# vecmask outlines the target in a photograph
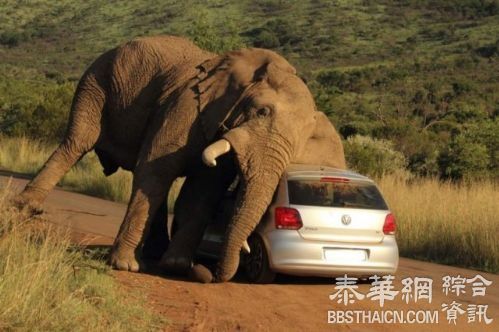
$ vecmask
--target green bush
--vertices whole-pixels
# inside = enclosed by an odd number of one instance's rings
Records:
[[[279,18],[270,20],[262,26],[244,32],[244,36],[250,39],[254,47],[273,48],[289,45],[295,45],[301,42],[302,38],[300,32],[295,23],[289,20]]]
[[[483,144],[470,141],[465,135],[458,135],[444,151],[439,155],[438,162],[442,178],[458,180],[480,177],[484,176],[489,166],[489,155],[487,147]]]
[[[428,10],[433,10],[433,16],[439,15],[442,18],[451,18],[457,16],[467,19],[473,19],[497,15],[499,12],[499,2],[496,0],[437,0],[439,1],[431,0],[409,0],[404,1],[404,5],[408,5],[415,8],[424,8]]]
[[[481,56],[486,58],[490,58],[494,56],[499,56],[499,39],[493,44],[488,44],[480,47],[475,50],[476,53]]]
[[[239,35],[238,28],[233,21],[225,21],[222,27],[216,26],[214,22],[208,19],[205,11],[193,18],[191,26],[186,30],[187,34],[192,40],[195,43],[200,47],[206,50],[216,53],[220,53],[244,47],[244,43]]]
[[[445,178],[456,179],[483,177],[499,177],[499,118],[494,120],[482,121],[468,124],[466,128],[452,139],[450,143],[439,155],[438,161],[441,177]]]
[[[261,11],[262,11],[267,14],[271,14],[272,13],[289,9],[293,6],[293,1],[279,0],[255,0],[257,1],[253,1],[253,4],[259,7]]]
[[[392,141],[380,139],[375,139],[365,136],[356,135],[348,138],[344,143],[345,154],[349,168],[353,169],[361,173],[374,177],[380,177],[384,175],[393,173],[404,169],[406,165],[406,161],[403,154],[395,150]]]
[[[74,92],[74,85],[67,83],[55,85],[41,92],[41,96],[28,102],[21,100],[17,103],[9,105],[0,114],[0,131],[7,136],[24,136],[51,141],[56,141],[61,139],[65,132],[68,117]]]
[[[280,46],[279,38],[273,32],[266,30],[262,30],[255,38],[253,45],[257,47],[266,48],[273,49],[271,48],[276,48]]]
[[[328,69],[319,72],[316,79],[322,86],[327,87],[336,87],[343,91],[347,91],[360,92],[365,88],[371,85],[371,80],[372,72],[370,69],[354,70],[347,72],[341,72],[334,69]]]
[[[23,33],[16,31],[6,31],[1,33],[0,34],[0,44],[3,45],[10,47],[14,47],[19,45],[20,43],[25,41],[29,39],[27,35]]]

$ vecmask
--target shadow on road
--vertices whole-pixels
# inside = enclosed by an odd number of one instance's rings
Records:
[[[284,275],[277,275],[276,280],[272,283],[275,285],[327,285],[334,284],[334,278],[308,277],[303,277]],[[166,272],[158,266],[158,260],[146,259],[143,263],[143,269],[141,273],[177,281],[196,282],[187,277],[188,276]],[[112,245],[93,245],[84,245],[80,247],[84,252],[86,257],[99,260],[107,261]],[[243,271],[238,271],[234,278],[230,282],[241,284],[250,284],[245,277]],[[212,260],[205,260],[198,262],[203,264],[212,271],[215,271],[216,262]]]
[[[0,169],[0,176],[10,177],[14,177],[14,178],[30,180],[33,178],[33,175],[28,174],[4,170],[2,169]]]

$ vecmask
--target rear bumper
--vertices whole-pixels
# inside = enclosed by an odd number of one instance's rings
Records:
[[[274,230],[264,234],[261,234],[267,249],[270,267],[275,271],[281,273],[302,276],[314,276],[333,277],[345,274],[362,277],[369,276],[376,274],[392,274],[396,272],[398,265],[399,257],[397,244],[394,236],[385,236],[381,243],[364,243],[366,244],[331,242],[304,240],[297,231],[289,230]],[[336,262],[327,261],[325,257],[325,249],[355,249],[366,250],[367,254],[367,259],[363,261],[353,262]]]

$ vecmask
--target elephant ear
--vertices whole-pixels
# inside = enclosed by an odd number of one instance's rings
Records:
[[[205,133],[205,137],[209,140],[213,138],[222,124],[227,114],[226,110],[231,108],[230,104],[235,102],[237,91],[231,91],[230,82],[230,77],[228,69],[229,65],[229,59],[225,56],[217,56],[204,62],[198,67],[199,73],[197,78],[198,82],[194,87],[198,100],[198,111],[200,115],[201,124]]]
[[[293,159],[291,163],[320,165],[338,168],[341,169],[346,169],[346,165],[343,146],[339,135],[330,121],[324,113],[320,112],[316,112],[315,117],[316,118],[315,127],[311,136],[307,140],[302,148]]]
[[[230,117],[233,119],[239,115],[234,112],[241,111],[235,109],[245,90],[253,83],[268,77],[268,69],[272,68],[274,71],[276,67],[294,73],[295,69],[283,58],[271,51],[260,49],[245,49],[238,51],[233,51],[226,54],[217,56],[204,62],[198,67],[199,73],[197,77],[198,83],[193,87],[196,91],[198,100],[198,110],[200,114],[200,120],[206,137],[208,141],[213,140],[219,130],[227,130],[230,128],[224,128],[224,122]]]

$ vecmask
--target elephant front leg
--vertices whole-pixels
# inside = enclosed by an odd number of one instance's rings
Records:
[[[207,178],[195,176],[188,176],[183,185],[175,204],[174,217],[172,228],[173,232],[171,242],[168,249],[161,259],[160,266],[169,272],[180,274],[187,274],[193,263],[193,257],[200,242],[207,224],[211,221],[218,199],[217,195],[208,187],[206,182]]]
[[[109,261],[112,266],[120,270],[136,272],[143,268],[141,260],[141,244],[148,234],[151,222],[164,200],[169,189],[171,181],[165,177],[150,175],[143,176],[135,176],[134,182],[131,201],[130,201],[126,215],[113,246]]]
[[[179,219],[185,224],[174,233],[171,244],[166,252],[162,257],[159,264],[163,268],[167,271],[178,274],[183,274],[187,273],[193,264],[194,255],[198,245],[202,237],[206,222],[200,219],[194,219],[186,220],[183,218],[178,218],[177,215],[174,219],[174,225],[178,225]]]
[[[167,251],[160,261],[160,265],[166,270],[170,272],[186,274],[193,265],[193,259],[207,225],[212,222],[223,196],[231,182],[234,180],[236,173],[231,157],[225,157],[219,159],[219,166],[216,168],[211,168],[200,166],[186,178],[176,202],[174,212],[174,233],[169,247]]]

